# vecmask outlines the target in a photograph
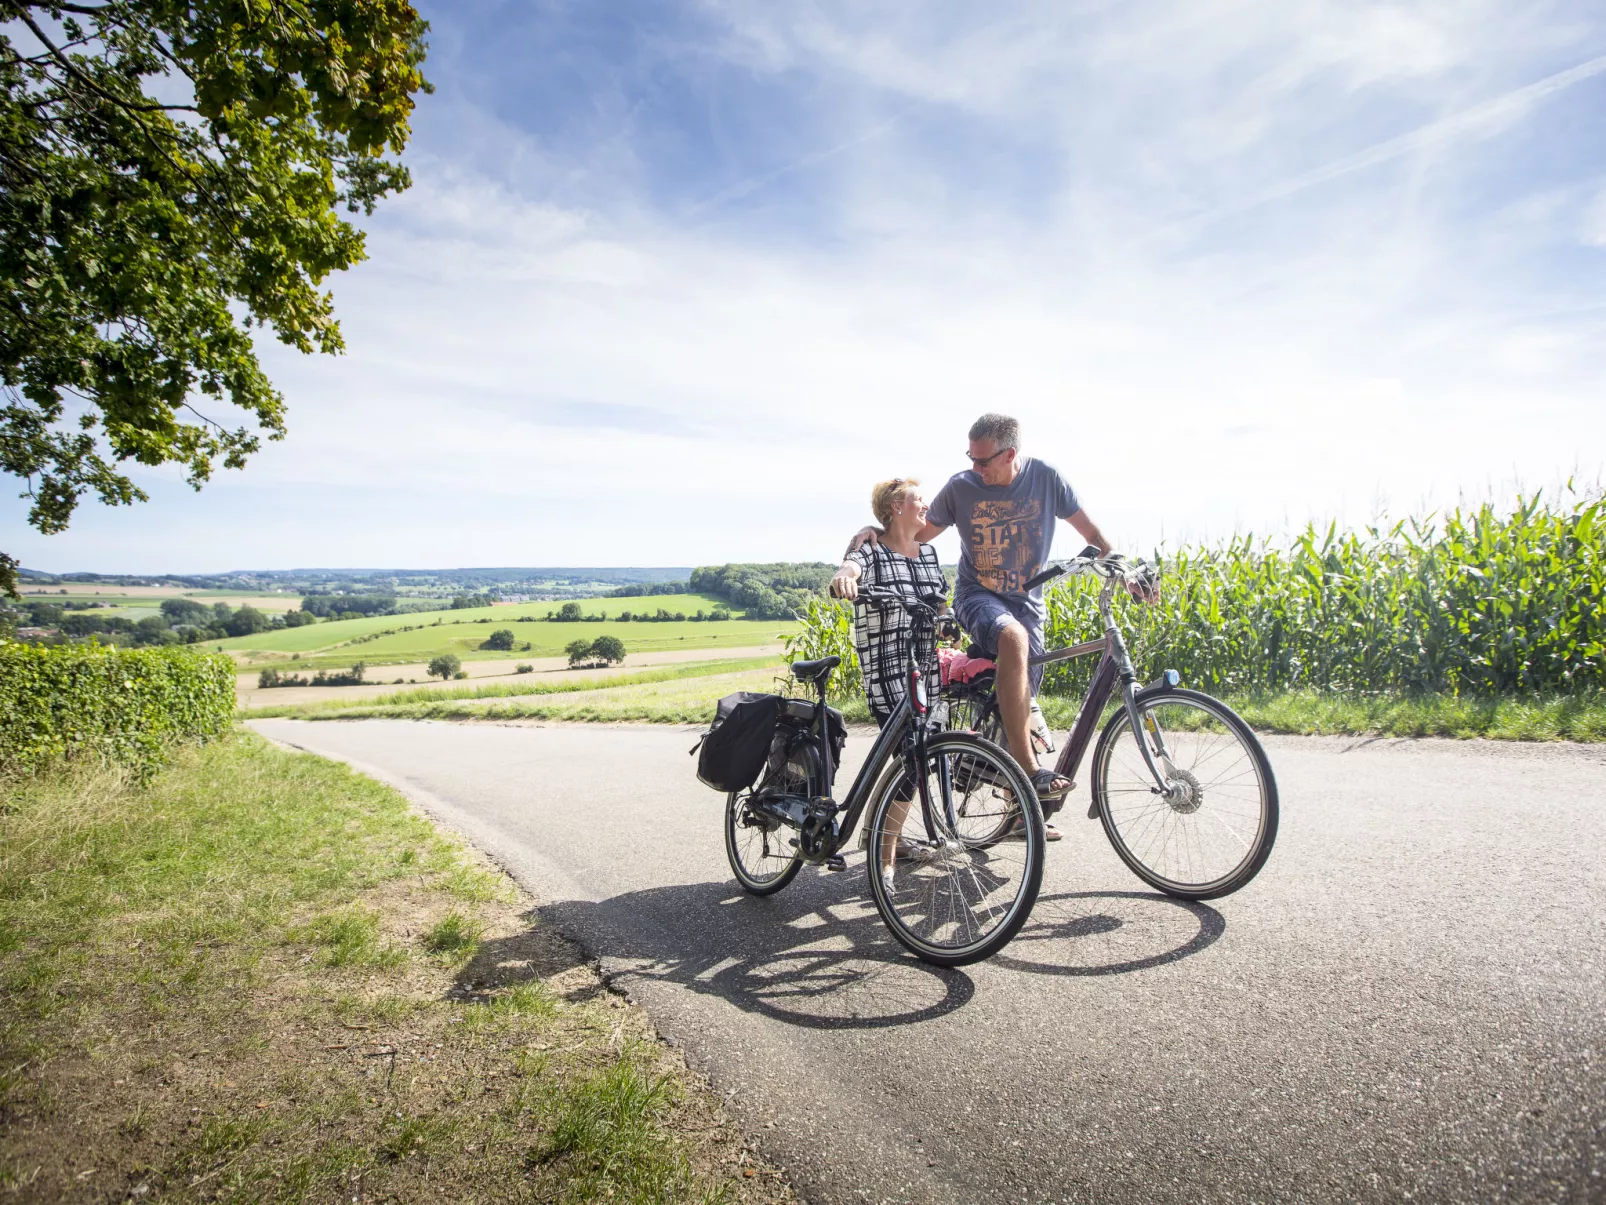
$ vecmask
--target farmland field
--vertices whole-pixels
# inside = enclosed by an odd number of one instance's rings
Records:
[[[718,622],[673,621],[648,623],[618,620],[620,612],[707,612],[725,604],[713,595],[673,595],[667,596],[578,600],[584,613],[609,617],[591,622],[543,622],[564,603],[542,602],[327,622],[223,640],[212,646],[235,654],[244,665],[281,664],[292,655],[298,655],[297,666],[321,667],[347,665],[359,659],[373,665],[421,662],[449,652],[464,660],[513,660],[561,655],[566,645],[577,639],[593,640],[603,634],[620,637],[630,652],[768,645],[795,632],[797,624],[789,621],[736,619]],[[490,633],[504,627],[514,630],[514,650],[501,652],[479,648]]]
[[[186,589],[182,587],[144,587],[112,586],[98,587],[80,584],[66,587],[25,587],[20,591],[24,601],[50,603],[60,605],[70,602],[89,602],[103,604],[102,615],[116,615],[136,620],[159,612],[161,602],[168,599],[185,599],[209,605],[221,602],[233,608],[249,605],[270,615],[296,609],[302,605],[300,595],[287,592],[257,594],[239,591]]]

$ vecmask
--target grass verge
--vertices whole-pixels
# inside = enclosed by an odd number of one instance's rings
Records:
[[[52,1202],[158,1198],[182,1201],[768,1201],[789,1199],[784,1185],[742,1146],[703,1087],[569,945],[534,923],[509,883],[438,832],[396,793],[343,767],[238,732],[206,748],[185,750],[145,787],[88,768],[0,786],[0,1127],[0,1198]]]
[[[1436,737],[1530,741],[1606,742],[1606,697],[1584,695],[1555,697],[1472,699],[1448,696],[1354,695],[1310,691],[1227,696],[1225,701],[1258,731],[1303,735],[1376,735],[1392,737]],[[1045,696],[1040,700],[1047,720],[1057,731],[1071,727],[1081,700]]]

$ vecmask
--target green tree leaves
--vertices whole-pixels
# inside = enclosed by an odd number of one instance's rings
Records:
[[[239,469],[261,441],[284,436],[286,407],[257,362],[249,329],[269,325],[280,340],[303,352],[339,353],[343,345],[323,279],[364,259],[363,235],[336,210],[371,212],[377,200],[409,185],[406,169],[384,157],[403,148],[416,93],[430,90],[420,73],[426,27],[406,0],[111,0],[94,7],[3,0],[16,22],[0,42],[0,469],[25,481],[32,526],[45,533],[62,531],[86,492],[113,506],[145,498],[119,465],[184,464],[191,486],[204,485],[217,464]]]

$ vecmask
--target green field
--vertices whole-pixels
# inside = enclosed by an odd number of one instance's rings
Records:
[[[315,666],[344,665],[360,659],[374,666],[425,661],[450,652],[465,660],[522,659],[559,656],[571,641],[607,634],[621,638],[630,652],[750,646],[771,643],[795,631],[796,623],[778,620],[703,622],[622,622],[614,618],[627,609],[634,613],[662,609],[690,614],[725,604],[713,595],[676,595],[668,596],[579,600],[584,613],[609,615],[605,621],[569,623],[539,622],[562,606],[562,602],[542,602],[327,622],[225,640],[212,647],[246,654],[248,665],[280,661],[299,653],[299,663]],[[505,627],[515,631],[516,645],[510,653],[478,648],[492,631]]]
[[[93,586],[73,588],[34,588],[24,588],[23,604],[38,602],[58,605],[85,602],[102,604],[90,613],[105,617],[117,616],[135,621],[160,612],[160,604],[167,599],[184,599],[207,604],[226,599],[233,608],[245,603],[271,615],[300,608],[300,596],[287,593],[256,594],[246,591],[188,590],[178,587],[170,591],[130,594],[109,586],[98,593]]]

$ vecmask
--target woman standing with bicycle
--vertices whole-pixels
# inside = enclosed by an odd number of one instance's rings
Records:
[[[855,602],[854,640],[869,708],[878,726],[884,726],[897,707],[909,682],[909,647],[916,649],[917,667],[933,688],[938,681],[935,617],[924,611],[870,605],[859,598],[860,587],[896,594],[912,601],[946,598],[948,587],[933,546],[919,543],[916,536],[926,524],[928,507],[914,478],[894,478],[879,483],[872,489],[871,508],[884,533],[876,544],[866,544],[850,553],[830,585],[834,596]],[[881,851],[882,874],[890,877],[899,851],[892,847]],[[895,816],[899,826],[904,819],[901,812]]]
[[[946,611],[946,584],[934,552],[914,538],[927,517],[915,480],[894,478],[875,487],[871,506],[886,529],[881,548],[865,548],[833,583],[833,593],[857,602],[857,644],[869,704],[881,730],[843,800],[835,798],[828,682],[843,658],[835,655],[791,662],[791,676],[817,691],[817,701],[739,695],[700,745],[699,778],[727,794],[724,833],[727,857],[742,889],[764,897],[783,889],[807,862],[842,869],[841,853],[864,816],[870,898],[895,938],[925,962],[958,967],[992,956],[1024,925],[1040,889],[1044,855],[1043,815],[1030,782],[1007,751],[975,733],[946,731],[931,707],[937,672],[934,635],[939,616]],[[1017,811],[1024,817],[1021,843],[993,839],[1002,817]],[[765,724],[764,700],[784,708],[771,727]],[[753,708],[754,722],[737,722],[743,707]]]

